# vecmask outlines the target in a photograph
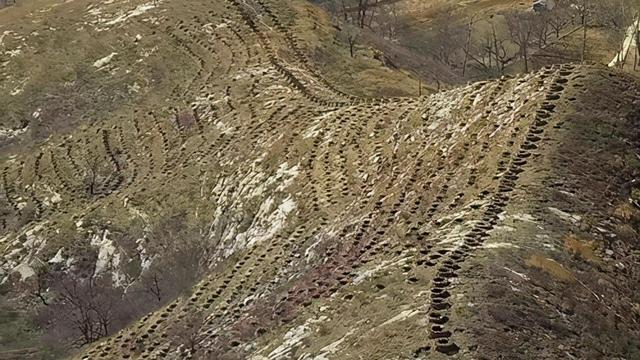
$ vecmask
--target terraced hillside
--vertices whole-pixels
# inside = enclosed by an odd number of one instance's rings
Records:
[[[186,232],[165,227],[174,218],[196,233],[201,252],[184,254],[184,263],[205,261],[206,272],[189,292],[100,341],[82,347],[74,357],[85,359],[405,359],[409,358],[508,359],[640,359],[639,242],[638,139],[640,88],[633,76],[595,66],[562,65],[514,78],[479,83],[423,97],[379,97],[374,89],[383,83],[387,93],[410,95],[415,84],[402,73],[378,67],[373,60],[348,60],[348,50],[331,43],[332,30],[323,13],[302,1],[256,0],[117,2],[76,2],[35,1],[26,16],[35,28],[47,22],[70,29],[82,28],[71,42],[67,62],[48,65],[29,74],[16,71],[35,59],[26,55],[62,50],[39,38],[63,40],[48,26],[49,35],[5,31],[18,48],[2,50],[3,94],[17,92],[5,103],[4,154],[1,165],[0,270],[4,285],[27,302],[37,287],[40,264],[50,264],[70,273],[90,269],[89,278],[104,277],[117,288],[131,288],[153,264],[172,252],[173,243],[157,244],[158,229],[180,245]],[[66,107],[46,93],[55,66],[73,69],[54,86],[70,99]],[[321,69],[330,65],[363,70],[340,79],[325,77]],[[33,99],[50,100],[45,105],[33,104]]]

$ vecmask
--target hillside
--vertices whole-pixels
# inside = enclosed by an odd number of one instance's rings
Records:
[[[517,75],[548,66],[572,62],[594,62],[636,71],[640,54],[634,35],[638,30],[638,11],[640,4],[639,0],[620,0],[614,3],[595,0],[549,0],[550,7],[541,6],[546,1],[480,0],[434,0],[428,1],[406,0],[312,0],[332,15],[332,19],[340,31],[339,40],[355,39],[356,48],[372,47],[379,50],[388,66],[409,71],[435,89],[450,88],[471,82],[499,78],[504,75]],[[535,11],[533,3],[539,3]]]
[[[640,358],[640,257],[639,158],[640,86],[635,75],[597,65],[557,64],[531,73],[472,84],[417,97],[418,80],[385,65],[374,52],[353,58],[323,11],[303,0],[137,1],[33,0],[0,10],[0,277],[2,282],[0,324],[28,322],[23,333],[0,336],[0,358],[194,359],[635,359]]]

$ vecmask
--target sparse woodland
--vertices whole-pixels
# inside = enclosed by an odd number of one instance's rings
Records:
[[[428,57],[447,67],[459,77],[459,81],[476,78],[490,78],[516,72],[526,72],[541,65],[571,61],[597,61],[590,56],[589,48],[598,44],[590,44],[591,38],[586,33],[591,29],[605,33],[610,43],[622,45],[628,30],[639,17],[640,2],[636,0],[599,1],[595,0],[557,0],[553,9],[535,12],[531,8],[503,10],[496,14],[487,15],[482,13],[466,14],[456,5],[447,6],[425,25],[426,29],[416,30],[416,25],[409,25],[414,19],[402,1],[368,0],[329,0],[318,2],[330,12],[341,30],[340,39],[352,49],[367,45],[371,41],[367,37],[376,36],[409,49],[418,57]],[[635,47],[632,53],[626,54],[615,66],[638,68],[640,59],[640,47]],[[566,51],[559,52],[554,45],[568,38],[575,40],[563,45]],[[455,80],[444,78],[444,82]],[[418,64],[416,71],[421,72]]]
[[[184,214],[177,214],[166,218],[160,223],[153,225],[153,231],[137,241],[143,241],[149,244],[150,266],[144,266],[143,273],[134,272],[119,285],[115,287],[110,273],[96,269],[96,262],[98,255],[94,247],[78,246],[83,252],[74,255],[83,260],[75,263],[71,269],[61,269],[63,265],[42,263],[37,269],[37,275],[32,294],[39,308],[35,321],[45,332],[45,338],[52,347],[81,346],[110,335],[142,316],[166,304],[180,295],[188,294],[194,283],[206,273],[211,263],[209,248],[198,231],[186,224]],[[121,234],[120,246],[135,251],[134,243],[135,231],[128,234]]]

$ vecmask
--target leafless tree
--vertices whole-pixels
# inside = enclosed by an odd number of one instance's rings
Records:
[[[553,9],[546,14],[547,22],[549,26],[555,34],[556,39],[561,37],[561,32],[571,25],[573,19],[572,2],[569,0],[557,0],[556,5]]]
[[[469,52],[469,59],[473,60],[478,67],[483,71],[492,74],[502,75],[506,66],[513,58],[507,49],[506,44],[506,39],[502,38],[499,34],[493,21],[491,24],[491,30],[485,33],[484,42],[480,44],[478,50],[474,45]],[[480,54],[475,56],[474,53]]]
[[[438,18],[431,27],[434,29],[432,38],[428,40],[426,45],[434,55],[437,60],[453,68],[458,61],[457,55],[463,46],[465,34],[465,29],[455,24],[456,16],[454,12],[454,7],[448,7]]]
[[[511,39],[519,48],[519,55],[524,60],[525,72],[529,72],[529,59],[531,42],[537,26],[544,26],[538,21],[539,17],[535,14],[529,13],[511,12],[506,15],[507,23],[511,37]]]
[[[169,331],[168,336],[171,341],[178,347],[183,347],[183,356],[189,358],[194,357],[200,349],[200,343],[203,339],[202,328],[205,322],[205,316],[201,311],[195,310],[187,313],[181,321],[184,323],[184,326],[174,327]]]
[[[360,35],[360,29],[352,25],[348,24],[343,24],[342,35],[346,41],[349,48],[350,55],[352,58],[355,57],[355,49],[358,39]]]
[[[80,344],[87,344],[110,334],[113,330],[112,326],[117,317],[116,313],[122,304],[123,295],[121,290],[112,286],[108,279],[92,276],[85,279],[73,276],[69,276],[59,273],[54,275],[49,284],[55,300],[42,309],[39,317],[41,324],[55,340],[60,341],[70,340],[74,342],[78,340]]]
[[[134,291],[141,291],[151,295],[157,302],[161,304],[189,291],[195,282],[208,272],[209,267],[213,261],[214,253],[206,237],[200,233],[199,228],[193,224],[189,224],[184,213],[179,213],[165,217],[153,225],[152,230],[148,235],[148,240],[145,246],[147,250],[152,256],[151,264],[144,271]]]
[[[465,44],[463,51],[464,51],[464,56],[462,68],[462,75],[465,76],[466,74],[467,66],[469,58],[469,55],[471,44],[473,32],[473,28],[477,15],[478,14],[474,14],[469,17],[467,25],[467,34]]]
[[[91,197],[98,195],[103,188],[113,181],[117,173],[109,161],[98,153],[93,153],[90,151],[84,159],[82,166],[84,173],[84,184],[87,194]]]
[[[370,6],[369,0],[358,0],[357,21],[357,23],[360,28],[364,28],[366,23],[367,13],[369,9],[369,4]]]
[[[49,306],[49,301],[47,297],[47,293],[49,292],[49,275],[51,271],[47,265],[43,263],[39,266],[35,268],[36,274],[36,280],[35,287],[33,291],[33,295],[45,306]]]
[[[164,294],[163,285],[162,287],[163,279],[161,273],[157,271],[151,271],[143,275],[140,281],[143,288],[146,291],[150,294],[160,303],[162,302]]]
[[[572,7],[576,13],[579,20],[580,25],[582,29],[582,38],[581,43],[580,58],[581,62],[585,62],[587,53],[587,32],[592,13],[594,8],[595,0],[579,0],[578,2],[574,3]]]
[[[193,285],[208,271],[213,259],[213,249],[202,234],[198,224],[190,224],[184,212],[165,216],[151,225],[153,229],[147,234],[150,242],[144,246],[153,259],[131,283],[121,287],[113,283],[110,271],[96,274],[97,249],[86,245],[86,241],[80,238],[73,240],[78,242],[77,246],[69,246],[76,251],[72,255],[76,260],[69,269],[63,264],[52,264],[44,263],[36,269],[38,281],[34,286],[33,295],[42,304],[37,312],[36,321],[44,331],[51,344],[83,345],[109,335],[125,326],[133,320],[158,308],[181,295],[189,293]],[[113,242],[118,243],[116,237],[117,231],[112,231]]]
[[[375,16],[377,27],[374,31],[378,32],[382,37],[388,39],[392,40],[396,39],[401,22],[400,12],[396,3],[385,5],[382,8]],[[371,18],[373,18],[374,13],[372,12]],[[372,27],[371,22],[369,27]]]

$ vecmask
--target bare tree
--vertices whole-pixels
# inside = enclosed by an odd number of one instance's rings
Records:
[[[465,34],[464,28],[455,25],[456,16],[454,12],[454,7],[449,7],[442,14],[433,24],[434,33],[433,37],[429,40],[427,46],[434,55],[437,60],[451,67],[454,67],[457,59],[456,54],[463,46]]]
[[[148,243],[146,247],[153,258],[148,268],[144,270],[137,285],[136,291],[142,291],[150,295],[161,304],[188,292],[196,281],[206,274],[214,256],[213,251],[205,235],[201,234],[198,227],[188,223],[185,213],[179,213],[165,217],[153,225],[152,230],[148,235]]]
[[[535,18],[534,37],[537,43],[536,45],[538,49],[543,49],[548,45],[550,36],[554,34],[550,23],[551,19],[551,12],[545,12],[536,15]]]
[[[340,0],[341,2],[341,7],[344,18],[344,21],[348,21],[348,14],[347,7],[345,3],[345,0]]]
[[[205,316],[201,311],[195,310],[188,313],[180,320],[185,323],[184,326],[174,327],[168,333],[169,338],[177,347],[182,348],[182,356],[185,358],[194,358],[200,349],[200,343],[203,339],[202,328],[205,323]]]
[[[160,303],[162,302],[164,294],[162,283],[163,283],[163,278],[160,272],[156,271],[150,271],[143,275],[140,281],[143,288],[146,291],[154,297]]]
[[[376,31],[384,38],[389,39],[396,39],[400,25],[400,14],[396,3],[391,3],[393,4],[384,5],[381,11],[380,11],[375,15],[376,17],[377,29],[373,29]],[[369,28],[373,28],[373,26],[370,22]],[[372,11],[372,16],[374,13]]]
[[[71,341],[72,343],[77,341],[81,344],[87,344],[112,333],[112,326],[117,317],[116,313],[122,304],[123,294],[121,289],[112,287],[109,280],[92,276],[87,279],[56,273],[50,281],[50,290],[54,295],[55,300],[42,309],[39,317],[41,326],[47,330],[53,341]]]
[[[487,55],[482,57],[488,59],[488,70],[497,72],[499,75],[503,74],[506,66],[513,58],[509,53],[505,45],[506,41],[507,40],[500,37],[496,28],[495,23],[491,22],[491,32],[487,33],[485,40],[484,50]]]
[[[108,188],[110,183],[112,183],[117,176],[119,176],[116,170],[110,162],[98,153],[93,153],[89,152],[85,158],[82,166],[84,173],[84,178],[83,180],[86,193],[91,197],[99,195],[104,188]]]
[[[468,62],[471,43],[473,32],[473,28],[477,14],[473,14],[473,15],[469,17],[467,27],[467,35],[464,48],[464,56],[462,68],[462,75],[465,76]]]
[[[566,29],[572,23],[573,17],[572,8],[572,4],[570,0],[557,0],[556,5],[551,11],[547,13],[547,22],[555,34],[556,39],[560,38],[562,31]]]
[[[505,66],[514,58],[508,54],[505,44],[506,40],[499,37],[494,25],[492,25],[492,29],[484,34],[483,42],[478,44],[471,42],[469,48],[463,47],[468,60],[472,61],[476,68],[481,71],[492,75],[499,74],[503,74]]]
[[[358,0],[358,14],[357,21],[358,25],[361,29],[365,27],[367,12],[369,9],[369,0]]]
[[[350,55],[352,58],[355,57],[355,47],[357,42],[360,35],[360,29],[356,27],[349,24],[344,24],[342,30],[343,35],[346,41],[349,48]]]
[[[524,60],[525,72],[529,72],[529,58],[531,42],[537,25],[539,25],[538,18],[535,14],[525,13],[509,12],[506,16],[508,26],[512,41],[519,47],[519,55]]]
[[[581,0],[571,6],[577,14],[577,18],[579,19],[582,30],[582,35],[580,55],[580,60],[584,63],[586,59],[587,49],[587,32],[590,19],[591,15],[593,11],[594,4],[593,0]]]
[[[51,272],[49,268],[46,264],[40,264],[42,265],[35,268],[36,274],[36,282],[35,287],[33,291],[33,295],[45,306],[49,305],[49,300],[47,296],[49,284],[49,276]]]

